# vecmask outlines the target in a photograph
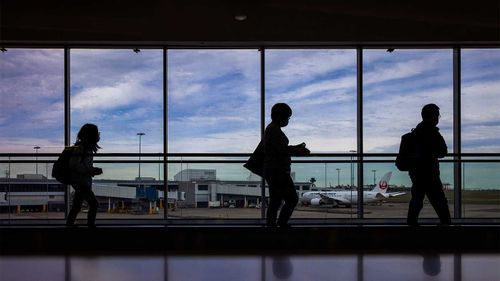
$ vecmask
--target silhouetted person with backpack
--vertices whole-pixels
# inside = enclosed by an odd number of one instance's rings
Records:
[[[408,225],[417,227],[419,214],[423,206],[424,197],[427,196],[438,216],[442,225],[448,225],[451,223],[450,214],[448,203],[443,190],[443,186],[440,177],[440,172],[438,158],[443,158],[447,153],[447,146],[437,126],[439,122],[440,115],[438,106],[434,104],[428,104],[423,107],[421,112],[422,120],[412,132],[414,140],[416,153],[417,156],[409,169],[409,174],[413,184],[411,190],[411,198],[409,206],[407,221]]]
[[[267,211],[266,226],[273,227],[277,226],[284,227],[288,226],[288,222],[298,201],[298,198],[293,181],[290,174],[291,170],[291,156],[296,156],[307,155],[311,152],[305,147],[305,143],[293,146],[289,146],[289,140],[280,128],[287,126],[292,113],[291,107],[284,103],[277,103],[272,107],[271,114],[271,123],[266,127],[263,139],[264,159],[264,177],[269,186],[269,203]],[[276,220],[278,211],[283,201],[285,202],[281,209],[278,220]]]
[[[98,128],[95,124],[84,124],[81,128],[77,136],[77,139],[74,146],[72,147],[71,156],[69,163],[71,174],[70,184],[71,184],[75,191],[71,210],[68,215],[66,225],[69,226],[73,226],[75,222],[77,215],[81,209],[83,201],[87,202],[89,207],[88,214],[88,227],[95,227],[95,221],[97,212],[98,202],[92,190],[92,177],[102,174],[102,168],[93,167],[93,156],[100,148],[97,143],[99,142],[100,138]]]

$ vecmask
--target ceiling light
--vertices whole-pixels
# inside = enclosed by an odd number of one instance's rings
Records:
[[[243,14],[238,14],[240,15],[235,15],[234,19],[238,21],[245,21],[247,18],[247,16]]]

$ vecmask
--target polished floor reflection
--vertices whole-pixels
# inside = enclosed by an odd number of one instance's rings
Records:
[[[427,253],[423,254],[361,254],[285,256],[281,255],[251,256],[231,256],[209,255],[198,256],[182,255],[150,256],[25,256],[0,256],[0,280],[19,281],[35,280],[68,281],[90,280],[97,281],[114,281],[156,280],[171,281],[188,280],[192,281],[203,280],[236,280],[240,281],[287,280],[385,280],[472,280],[476,281],[489,280],[500,280],[500,254],[448,254]]]

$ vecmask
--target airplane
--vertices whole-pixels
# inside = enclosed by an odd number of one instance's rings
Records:
[[[299,201],[304,205],[318,206],[328,204],[332,205],[335,207],[341,205],[348,207],[354,204],[357,204],[357,190],[347,191],[313,191],[305,192]],[[363,191],[363,202],[367,203],[378,202],[388,198],[407,194],[404,192],[396,192],[388,193],[387,191],[389,182],[392,172],[387,172],[378,183],[371,191]]]

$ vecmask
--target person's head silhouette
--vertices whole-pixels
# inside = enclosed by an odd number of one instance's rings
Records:
[[[93,124],[88,123],[84,125],[83,125],[77,135],[77,138],[76,145],[82,145],[87,149],[92,151],[95,153],[100,147],[96,144],[99,142],[100,138],[100,134],[97,126]]]
[[[280,127],[284,127],[288,125],[289,118],[292,116],[292,109],[285,103],[277,103],[272,107],[271,112],[271,116],[272,122],[280,126]]]
[[[439,112],[440,108],[435,104],[431,103],[426,105],[422,108],[421,114],[422,118],[423,121],[428,122],[436,126],[439,122],[440,114]]]

